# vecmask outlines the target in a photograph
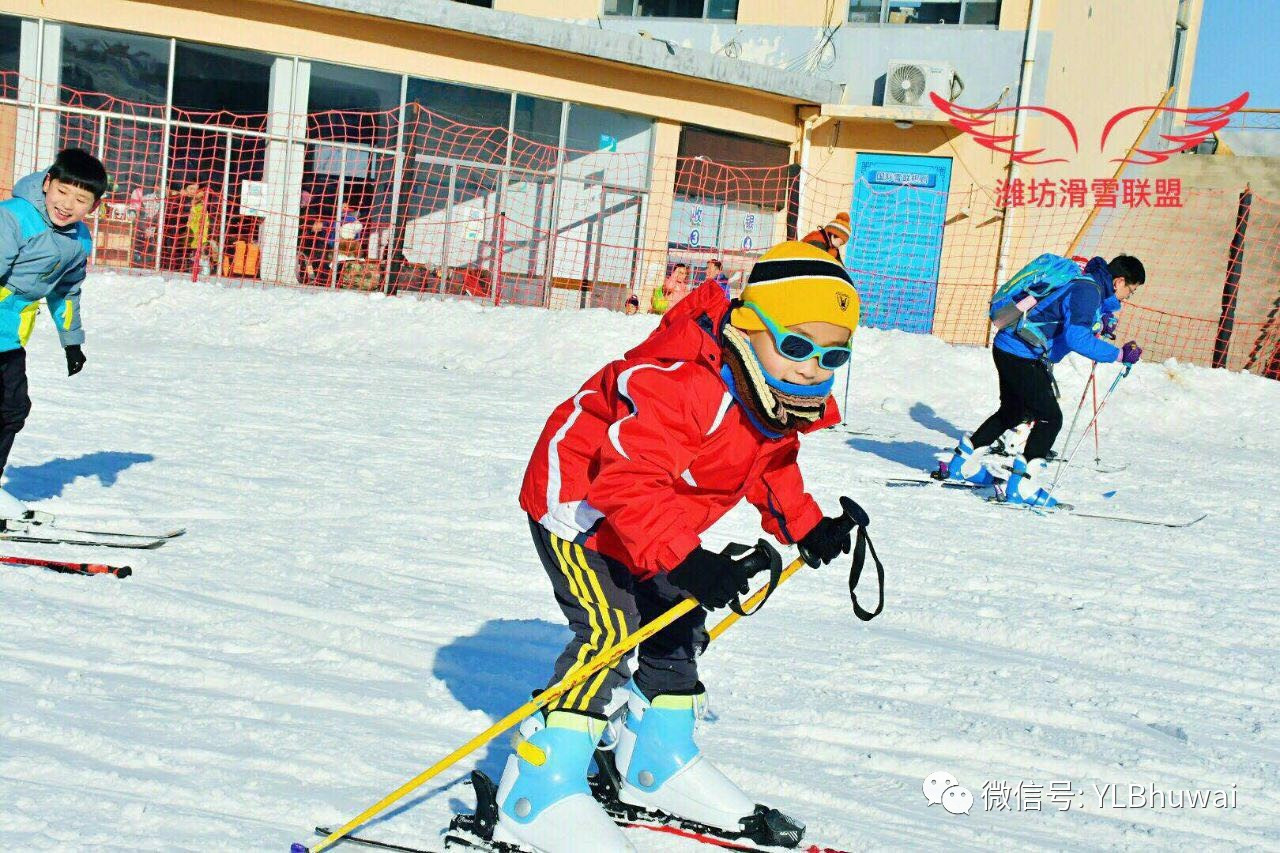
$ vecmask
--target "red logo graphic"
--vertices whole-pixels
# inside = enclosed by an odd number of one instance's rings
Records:
[[[1015,135],[993,133],[996,116],[1021,112],[1046,116],[1055,120],[1065,129],[1071,141],[1073,155],[1080,151],[1076,128],[1070,119],[1061,112],[1042,106],[1010,107],[989,110],[964,107],[943,99],[936,93],[929,93],[933,104],[947,115],[951,124],[987,148],[1010,156],[1015,162],[1029,165],[1068,162],[1070,158],[1063,156],[1035,159],[1047,151],[1045,147],[1016,152],[1010,147]],[[1119,122],[1135,114],[1167,113],[1197,117],[1186,119],[1187,132],[1179,134],[1159,134],[1160,138],[1175,146],[1156,149],[1136,148],[1131,157],[1113,158],[1112,162],[1151,165],[1165,161],[1173,154],[1193,148],[1229,123],[1231,115],[1243,108],[1249,97],[1249,92],[1244,92],[1232,100],[1216,107],[1179,109],[1154,105],[1131,107],[1112,116],[1103,128],[1098,149],[1104,151],[1108,137]],[[1148,159],[1138,159],[1136,155],[1141,155]]]

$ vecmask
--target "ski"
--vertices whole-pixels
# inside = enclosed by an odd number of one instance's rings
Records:
[[[160,532],[134,532],[108,528],[92,528],[60,525],[55,515],[44,511],[27,509],[20,517],[8,519],[0,519],[0,530],[14,530],[29,533],[44,530],[55,531],[60,534],[74,534],[88,536],[106,536],[123,539],[156,540],[166,540],[180,537],[186,533],[186,528],[175,528]]]
[[[884,478],[884,483],[892,487],[917,486],[926,486],[930,485],[943,488],[973,490],[987,488],[991,486],[982,486],[968,481],[942,480],[928,476],[919,477],[894,477]]]
[[[1081,517],[1118,521],[1122,522],[1171,528],[1183,528],[1191,526],[1208,517],[1208,513],[1204,512],[1197,516],[1187,519],[1170,519],[1137,517],[1114,514],[1084,512],[1077,510],[1071,510],[1070,514]]]
[[[1183,528],[1191,526],[1208,517],[1207,512],[1188,518],[1180,519],[1132,516],[1119,514],[1092,512],[1077,508],[1070,504],[1059,503],[1055,506],[1049,507],[1010,503],[996,498],[988,498],[989,502],[1011,509],[1028,511],[1039,514],[1065,513],[1072,516],[1170,528]]]
[[[115,566],[111,565],[19,557],[0,557],[0,564],[19,566],[37,567],[60,573],[84,575],[96,575],[103,574],[123,578],[129,577],[133,572],[130,566]]]
[[[27,532],[20,527],[15,528],[13,521],[6,521],[0,529],[0,541],[7,541],[34,544],[55,544],[149,550],[161,547],[173,537],[152,537],[129,534],[92,534],[69,532],[60,532],[55,528],[46,533],[38,530]]]
[[[599,771],[588,779],[592,794],[616,823],[625,828],[638,828],[675,835],[725,849],[748,852],[797,849],[804,834],[805,826],[776,810],[757,804],[753,813],[741,819],[741,830],[728,831],[672,815],[623,802],[619,795],[621,779],[610,754],[597,749],[594,760]],[[804,853],[843,853],[814,845],[803,848]]]
[[[444,853],[440,848],[416,847],[381,841],[360,835],[349,834],[344,836],[337,844],[349,843],[374,848],[402,853]],[[328,827],[318,826],[313,829],[317,835],[324,837],[331,835],[334,830]],[[308,853],[308,848],[300,843],[296,842],[291,846],[291,853]]]

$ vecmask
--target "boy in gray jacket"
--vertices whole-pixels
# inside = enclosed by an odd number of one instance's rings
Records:
[[[45,171],[29,175],[16,182],[12,198],[0,203],[0,474],[4,468],[17,433],[22,429],[31,406],[27,390],[24,346],[31,333],[41,298],[47,303],[66,354],[68,376],[78,373],[85,365],[80,309],[80,291],[92,245],[91,234],[83,222],[97,207],[108,186],[108,176],[100,160],[80,149],[65,149],[58,154],[53,165]],[[0,497],[0,517],[12,517],[6,502]]]

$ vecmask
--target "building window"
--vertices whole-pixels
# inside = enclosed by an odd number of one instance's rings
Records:
[[[166,102],[170,43],[167,39],[63,24],[61,60],[61,103],[80,107],[132,114],[146,114],[162,110]]]
[[[585,179],[594,177],[612,186],[647,189],[653,121],[646,117],[612,111],[584,105],[571,104],[569,110],[565,144],[564,176]]]
[[[512,165],[518,168],[541,170],[554,168],[561,140],[560,135],[564,103],[527,95],[516,95],[512,128],[513,136]]]
[[[266,115],[269,110],[270,74],[275,57],[250,51],[181,42],[176,44],[173,93],[174,117],[181,120],[238,127],[261,131],[266,129]]]
[[[603,0],[603,11],[606,16],[626,16],[641,17],[736,19],[737,15],[738,0]]]
[[[486,163],[504,163],[506,156],[512,97],[510,93],[433,80],[410,78],[407,86],[406,138],[415,155],[433,162],[440,159],[475,161]]]
[[[851,0],[849,16],[849,22],[856,23],[914,24],[959,24],[993,26],[998,25],[1000,4],[999,0],[940,0],[936,3],[925,0]]]
[[[398,121],[402,79],[399,75],[353,67],[319,62],[311,62],[308,108],[308,138],[385,147],[394,143],[394,128]]]
[[[21,18],[4,15],[0,15],[0,75],[9,72],[17,72],[19,68],[21,31]],[[0,88],[8,88],[8,78],[6,77],[6,84]]]

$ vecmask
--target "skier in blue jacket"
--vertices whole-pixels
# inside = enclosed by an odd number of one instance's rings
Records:
[[[81,324],[80,291],[92,245],[90,233],[83,221],[96,209],[109,183],[101,161],[79,148],[61,151],[47,170],[26,176],[15,184],[12,198],[0,203],[0,474],[4,468],[17,433],[22,429],[31,406],[27,390],[25,346],[34,325],[40,299],[46,301],[64,348],[69,376],[80,372],[86,361],[82,348],[85,337]],[[0,491],[0,518],[13,516],[17,502]]]
[[[1106,329],[1114,329],[1114,316],[1123,302],[1145,283],[1145,268],[1134,256],[1120,255],[1109,263],[1097,256],[1086,263],[1083,276],[1068,284],[1065,294],[1032,308],[1027,318],[1037,324],[1047,340],[1047,348],[1035,347],[1019,336],[1012,327],[1001,330],[994,339],[992,352],[999,379],[1000,407],[971,435],[962,436],[948,468],[950,477],[983,484],[992,483],[992,477],[975,457],[975,449],[987,447],[1006,431],[1029,419],[1035,421],[1023,452],[1015,460],[1006,491],[1009,502],[1051,506],[1057,503],[1044,488],[1045,460],[1064,422],[1051,369],[1072,351],[1099,363],[1136,363],[1143,352],[1134,340],[1119,348],[1096,336]]]

